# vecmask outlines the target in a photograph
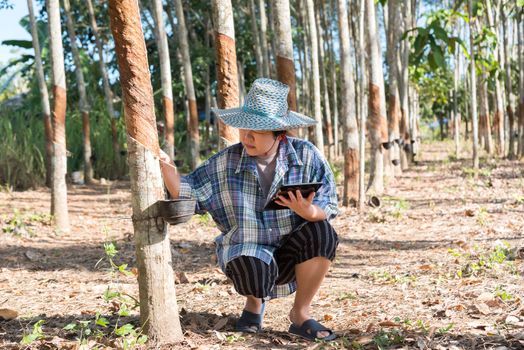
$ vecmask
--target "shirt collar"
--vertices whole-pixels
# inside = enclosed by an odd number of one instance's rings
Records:
[[[299,158],[288,137],[288,143],[280,142],[278,150],[277,158],[279,163],[283,165],[287,165],[286,169],[287,168],[293,166],[302,166],[303,164]],[[242,153],[239,160],[235,173],[238,173],[242,171],[254,171],[256,168],[256,162],[255,158],[248,155],[244,147],[242,145]]]

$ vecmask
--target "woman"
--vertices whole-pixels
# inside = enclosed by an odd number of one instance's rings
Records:
[[[296,292],[293,306],[289,314],[291,324],[289,331],[310,340],[320,339],[327,340],[335,339],[336,335],[318,322],[310,318],[310,305],[328,270],[338,244],[338,237],[328,221],[338,214],[335,179],[329,165],[319,150],[307,141],[286,137],[286,130],[314,125],[315,121],[308,117],[288,110],[287,97],[289,90],[288,86],[270,79],[257,79],[246,97],[243,107],[223,110],[215,109],[214,113],[226,124],[239,129],[241,142],[225,149],[211,157],[189,175],[180,177],[168,156],[163,152],[161,166],[165,183],[172,197],[194,197],[199,209],[210,213],[222,233],[215,240],[219,266],[232,281],[237,292],[246,297],[245,307],[236,324],[236,331],[257,332],[261,330],[265,301]],[[277,193],[282,184],[322,182],[320,189],[304,198],[299,191],[286,195]],[[265,210],[265,205],[275,197],[278,204],[288,208],[283,210]]]

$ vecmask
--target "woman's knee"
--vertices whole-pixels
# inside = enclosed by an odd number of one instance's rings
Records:
[[[263,261],[255,257],[247,256],[241,256],[234,259],[226,265],[226,276],[230,278],[232,281],[236,291],[240,294],[246,296],[251,295],[258,298],[263,298],[269,295],[273,287],[278,272],[273,264],[269,265]]]

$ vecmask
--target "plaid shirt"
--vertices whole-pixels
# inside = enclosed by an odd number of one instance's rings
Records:
[[[316,147],[310,142],[290,137],[287,143],[281,142],[279,147],[274,177],[267,198],[264,197],[258,179],[256,160],[246,153],[241,143],[230,146],[211,157],[189,175],[181,178],[180,197],[191,197],[197,200],[198,211],[208,211],[213,218],[222,234],[215,238],[219,265],[224,272],[228,262],[240,256],[251,256],[259,258],[269,265],[284,236],[301,228],[307,222],[289,209],[281,210],[263,210],[267,201],[274,196],[281,184],[323,182],[312,202],[324,210],[329,221],[338,214],[335,178],[328,163]],[[276,286],[270,297],[278,297],[290,294],[297,288],[294,282],[289,284]]]

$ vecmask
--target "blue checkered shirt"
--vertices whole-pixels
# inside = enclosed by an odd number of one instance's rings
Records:
[[[210,213],[221,233],[215,240],[219,265],[224,272],[228,262],[240,256],[255,256],[270,265],[274,253],[285,236],[301,228],[307,222],[289,209],[279,210],[263,210],[269,198],[273,197],[282,184],[317,182],[323,182],[312,202],[324,210],[328,219],[334,218],[338,213],[336,187],[334,176],[327,161],[315,146],[307,141],[289,137],[287,143],[281,142],[278,151],[275,173],[267,199],[263,194],[258,179],[256,160],[246,153],[241,143],[230,146],[211,157],[189,175],[181,177],[180,196],[196,198],[198,210]],[[285,285],[277,285],[272,292],[270,298],[288,295],[296,290],[296,282]]]

